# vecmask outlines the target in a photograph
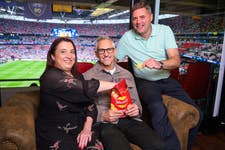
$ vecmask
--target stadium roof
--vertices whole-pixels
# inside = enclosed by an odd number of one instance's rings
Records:
[[[14,15],[24,17],[25,11],[26,9],[25,4],[30,3],[49,4],[52,8],[52,19],[57,19],[62,20],[66,22],[72,20],[87,20],[91,21],[95,20],[114,19],[129,19],[130,0],[0,0],[0,15],[6,15],[10,16]],[[160,15],[165,14],[175,14],[189,16],[200,16],[221,15],[225,15],[225,0],[160,0]],[[153,0],[150,0],[150,4],[151,2],[153,6]]]

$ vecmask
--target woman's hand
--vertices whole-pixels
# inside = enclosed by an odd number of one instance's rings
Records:
[[[92,130],[91,132],[93,120],[91,117],[87,116],[86,119],[85,123],[84,124],[83,130],[78,134],[77,139],[78,146],[80,149],[84,149],[87,145],[89,141],[90,142],[92,138]]]
[[[80,149],[84,149],[87,145],[89,141],[90,143],[92,136],[92,131],[84,128],[78,135],[77,140],[78,146]]]
[[[99,80],[100,84],[98,89],[97,92],[100,92],[110,90],[118,83],[112,82],[111,82]]]

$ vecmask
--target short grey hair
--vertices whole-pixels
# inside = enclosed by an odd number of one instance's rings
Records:
[[[115,44],[113,40],[111,40],[113,39],[108,36],[99,36],[96,41],[95,47],[96,51],[97,51],[99,44],[100,41],[104,40],[108,40],[112,42],[113,46],[113,48],[115,48]]]

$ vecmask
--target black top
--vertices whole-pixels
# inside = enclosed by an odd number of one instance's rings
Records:
[[[99,86],[99,80],[84,80],[83,76],[76,78],[68,75],[63,71],[57,68],[51,68],[45,72],[42,76],[40,80],[40,90],[41,94],[39,110],[38,119],[37,117],[36,123],[37,145],[38,149],[54,149],[56,145],[66,150],[71,149],[77,149],[76,138],[79,132],[83,129],[83,125],[87,116],[91,116],[95,121],[97,116],[97,111],[96,107],[93,102],[93,97],[97,96],[97,90]]]

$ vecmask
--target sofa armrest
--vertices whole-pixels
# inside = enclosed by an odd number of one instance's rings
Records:
[[[168,113],[168,117],[171,123],[174,128],[180,142],[181,148],[182,150],[186,150],[187,149],[189,130],[192,128],[196,126],[199,120],[200,115],[198,110],[195,107],[180,100],[166,95],[163,95],[163,102],[164,104],[167,108]]]
[[[18,93],[8,99],[0,109],[0,149],[9,150],[13,149],[30,150],[35,150],[36,148],[35,131],[35,117],[37,116],[37,112],[39,100],[39,93],[40,92],[37,91],[33,92],[28,92]]]

